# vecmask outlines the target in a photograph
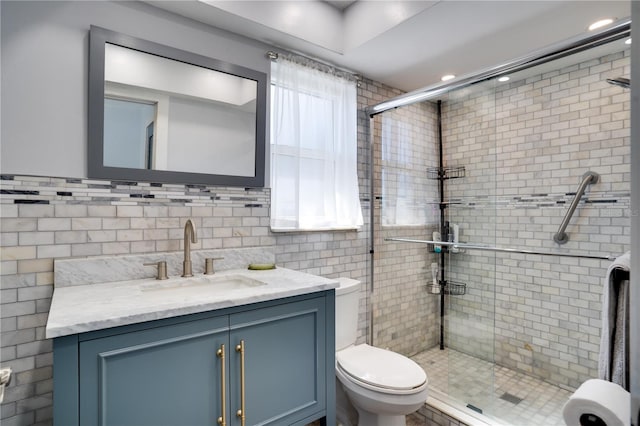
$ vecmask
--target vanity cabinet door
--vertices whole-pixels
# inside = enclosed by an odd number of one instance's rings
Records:
[[[326,389],[325,298],[321,297],[231,315],[230,350],[231,414],[228,425],[241,425],[240,419],[235,413],[242,408],[241,394],[243,386],[245,395],[244,413],[246,417],[246,425],[294,424],[326,409]],[[244,383],[242,383],[242,354],[235,349],[244,343]]]
[[[80,342],[79,358],[80,396],[80,425],[120,425],[152,426],[201,425],[215,425],[222,413],[221,376],[222,369],[221,358],[216,354],[224,343],[227,352],[225,369],[228,375],[228,315],[133,332]]]

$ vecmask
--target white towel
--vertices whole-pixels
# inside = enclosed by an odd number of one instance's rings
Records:
[[[630,251],[615,260],[608,268],[604,283],[603,294],[602,327],[599,360],[599,378],[613,382],[629,390],[628,375],[628,342],[629,336],[628,332],[629,322],[629,281],[625,279],[620,279],[615,272],[619,270],[629,272],[631,268]]]

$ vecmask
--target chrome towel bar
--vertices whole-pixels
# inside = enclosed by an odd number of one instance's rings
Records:
[[[427,244],[433,244],[460,249],[486,251],[527,254],[576,258],[596,259],[613,261],[617,257],[611,255],[603,256],[583,254],[559,253],[539,251],[496,247],[486,245],[467,243],[458,243],[439,241],[413,239],[401,238],[385,238],[384,241],[392,241]]]

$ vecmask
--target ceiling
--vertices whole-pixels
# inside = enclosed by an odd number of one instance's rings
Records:
[[[307,0],[287,1],[218,1],[214,0],[170,1],[151,1],[155,6],[265,43],[325,61],[404,91],[415,90],[438,82],[443,74],[462,75],[503,63],[533,51],[584,32],[590,23],[605,17],[622,19],[630,16],[630,1],[507,1],[468,1],[446,0],[424,1],[386,1],[380,0],[334,1]]]

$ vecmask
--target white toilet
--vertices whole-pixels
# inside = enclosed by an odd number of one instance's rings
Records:
[[[337,385],[336,398],[338,424],[352,425],[349,414],[349,401],[358,412],[358,426],[406,426],[405,416],[417,410],[426,402],[428,390],[428,382],[426,373],[418,364],[406,357],[397,353],[364,344],[356,345],[357,331],[360,281],[345,278],[339,278],[340,285],[336,290],[336,376],[344,392]],[[343,400],[345,392],[348,397],[348,401]]]

